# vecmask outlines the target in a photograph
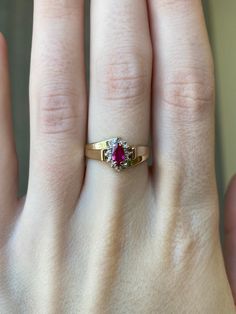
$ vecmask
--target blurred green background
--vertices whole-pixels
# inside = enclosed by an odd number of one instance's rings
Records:
[[[236,170],[235,162],[236,158],[236,145],[234,140],[236,132],[236,107],[234,102],[236,99],[236,63],[235,59],[236,45],[236,38],[235,34],[236,22],[235,18],[236,6],[236,0],[211,0],[203,2],[209,34],[215,60],[216,72],[217,96],[217,113],[216,126],[217,124],[216,162],[218,182],[221,203],[222,202],[224,191],[229,180]],[[24,194],[27,188],[29,145],[28,83],[32,28],[32,22],[33,0],[0,0],[0,31],[4,33],[8,41],[9,46],[12,86],[12,94],[15,132],[16,136],[18,154],[20,165],[20,193]],[[87,31],[86,42],[87,62],[89,57],[88,53],[89,49],[89,22],[87,18],[86,27]],[[85,0],[86,4],[86,15],[89,16],[89,1]]]

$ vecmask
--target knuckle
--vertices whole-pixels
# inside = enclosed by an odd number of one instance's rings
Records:
[[[107,101],[115,101],[119,102],[126,101],[133,103],[139,103],[143,101],[146,97],[149,84],[151,70],[150,69],[150,58],[141,53],[123,53],[116,55],[110,54],[105,56],[98,60],[98,68],[100,76],[99,82],[101,94],[103,99]]]
[[[43,179],[53,186],[55,190],[63,188],[66,184],[75,183],[78,179],[78,177],[84,167],[84,157],[83,150],[75,147],[73,151],[70,147],[70,151],[74,153],[68,154],[68,149],[65,148],[65,150],[58,153],[58,150],[53,147],[50,153],[46,154],[44,151],[40,151],[37,157],[37,167],[43,177]],[[54,158],[48,158],[48,156],[52,157]]]
[[[39,122],[40,124],[40,134],[71,134],[76,132],[77,128],[77,112],[75,104],[76,104],[76,95],[72,94],[50,93],[45,96],[41,97],[40,102],[41,103],[40,108]]]
[[[189,262],[192,263],[192,258],[201,255],[206,256],[206,254],[211,254],[217,239],[218,214],[215,209],[216,203],[211,201],[202,205],[202,210],[197,214],[190,211],[187,213],[182,213],[183,209],[175,208],[176,211],[173,216],[173,223],[169,225],[166,231],[168,235],[166,239],[166,246],[170,248],[168,252],[170,262],[172,267],[177,268],[181,268],[186,269],[186,267]],[[202,225],[206,226],[207,230],[204,234],[200,231]],[[187,208],[182,207],[186,210]],[[206,249],[208,250],[206,253]]]
[[[214,102],[214,95],[215,91],[214,84],[214,78],[213,74],[209,71],[204,71],[196,69],[186,69],[188,70],[183,70],[172,73],[166,78],[163,84],[162,95],[162,100],[164,105],[169,107],[173,110],[181,111],[181,114],[185,114],[189,117],[194,119],[200,116],[211,107],[213,106]]]

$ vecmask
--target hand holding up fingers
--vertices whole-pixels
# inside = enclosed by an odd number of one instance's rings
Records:
[[[226,314],[235,313],[234,304],[224,266],[218,232],[218,205],[214,167],[214,79],[212,59],[200,0],[190,0],[138,0],[91,0],[91,67],[89,98],[86,93],[83,38],[83,0],[34,0],[34,24],[30,83],[31,141],[29,185],[25,203],[18,203],[16,196],[16,159],[11,123],[6,46],[0,37],[0,147],[4,147],[0,157],[0,313],[44,313],[79,313],[83,314],[116,313],[215,313]],[[110,156],[100,142],[119,136],[132,146],[138,147],[141,156],[144,152],[140,147],[147,147],[152,137],[152,166],[143,160],[134,167],[129,167],[134,157],[125,155],[126,149],[122,141],[110,150],[111,163],[128,162],[128,168],[118,172],[111,168],[106,160]],[[90,153],[104,161],[99,161],[92,158],[85,159],[85,144],[99,142],[97,151]]]

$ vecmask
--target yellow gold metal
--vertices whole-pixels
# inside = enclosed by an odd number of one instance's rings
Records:
[[[85,150],[85,156],[90,159],[91,159],[108,162],[107,161],[105,154],[108,149],[110,149],[110,141],[114,140],[115,138],[114,139],[110,139],[94,143],[88,144],[86,145]],[[131,151],[131,155],[129,159],[126,162],[126,164],[125,168],[127,168],[135,166],[145,161],[149,158],[149,147],[147,146],[133,145],[128,145],[128,149]]]

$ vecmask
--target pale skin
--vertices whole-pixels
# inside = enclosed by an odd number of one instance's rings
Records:
[[[196,0],[118,0],[91,0],[91,68],[89,101],[86,92],[83,44],[83,0],[34,0],[34,24],[30,82],[31,147],[29,184],[26,198],[17,200],[17,165],[11,120],[6,41],[0,36],[0,294],[0,314],[19,313],[80,313],[85,314],[114,313],[215,313],[235,313],[233,300],[224,265],[218,230],[218,200],[216,188],[214,164],[214,79],[212,58],[204,20],[201,2]],[[117,174],[107,163],[91,160],[85,162],[84,149],[86,142],[95,142],[119,135],[133,145],[147,145],[152,136],[152,167],[145,163]]]

